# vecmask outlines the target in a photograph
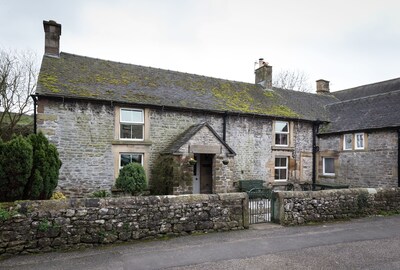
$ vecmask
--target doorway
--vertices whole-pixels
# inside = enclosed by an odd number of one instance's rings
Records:
[[[213,173],[212,175],[213,169],[213,164],[214,154],[195,154],[193,158],[197,161],[193,169],[193,194],[212,194],[213,188]]]

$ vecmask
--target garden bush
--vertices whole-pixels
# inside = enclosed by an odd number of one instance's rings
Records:
[[[27,139],[20,136],[15,137],[11,140],[5,143],[0,141],[0,201],[12,201],[24,199],[49,199],[57,185],[59,170],[61,163],[55,146],[51,145],[43,134],[31,134]]]
[[[193,167],[186,164],[180,164],[176,161],[172,155],[160,155],[156,160],[153,167],[151,175],[151,179],[150,192],[153,195],[168,195],[173,194],[173,187],[176,186],[188,184],[192,181],[192,173]]]
[[[0,201],[13,201],[23,198],[24,190],[31,172],[33,160],[32,152],[33,150],[32,145],[26,139],[21,136],[19,136],[5,143],[0,142]]]
[[[116,187],[123,190],[125,192],[129,193],[133,195],[139,195],[147,188],[146,177],[145,172],[141,164],[135,163],[130,163],[122,168],[116,181]]]
[[[24,191],[24,199],[42,199],[40,200],[49,199],[52,195],[54,190],[57,186],[58,182],[59,171],[61,164],[56,147],[48,142],[47,138],[41,132],[37,134],[31,134],[28,138],[33,148],[33,165],[29,179]]]

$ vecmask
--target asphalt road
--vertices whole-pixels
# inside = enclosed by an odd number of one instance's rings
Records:
[[[73,270],[88,269],[198,269],[327,269],[400,269],[400,215],[390,217],[375,217],[321,225],[294,227],[284,227],[268,224],[252,226],[249,230],[189,236],[160,241],[140,242],[116,246],[62,253],[51,253],[27,256],[18,256],[0,261],[0,269],[30,269],[34,270],[59,269],[69,269]]]

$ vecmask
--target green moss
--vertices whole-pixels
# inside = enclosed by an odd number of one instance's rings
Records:
[[[264,93],[263,93],[265,97],[270,98],[276,97],[275,96],[273,91],[264,91]]]
[[[60,91],[61,90],[57,87],[58,81],[58,80],[57,76],[50,74],[46,73],[42,73],[40,77],[39,78],[39,83],[45,87],[49,90],[54,93],[59,93]]]
[[[249,87],[246,88],[236,89],[235,85],[229,82],[225,83],[221,83],[219,87],[215,87],[211,90],[215,98],[219,99],[221,109],[227,109],[240,112],[247,113],[264,114],[287,117],[298,117],[298,114],[293,111],[289,108],[285,106],[281,105],[275,105],[269,106],[265,104],[269,103],[277,103],[277,98],[274,92],[268,91],[263,92],[263,96],[256,100],[251,93],[253,89]],[[262,100],[266,98],[268,100]]]
[[[268,114],[279,116],[290,117],[298,117],[298,114],[293,111],[289,108],[285,106],[281,105],[275,105],[277,106],[273,106],[269,109],[265,111]]]

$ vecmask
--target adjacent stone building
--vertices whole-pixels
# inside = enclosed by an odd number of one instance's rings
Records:
[[[112,188],[120,169],[130,162],[138,162],[143,165],[150,180],[152,167],[159,155],[173,155],[183,165],[187,165],[189,160],[197,160],[193,168],[193,181],[187,185],[174,187],[174,193],[215,193],[235,191],[239,180],[262,179],[266,185],[283,190],[289,182],[298,188],[301,183],[321,180],[348,183],[353,186],[396,186],[398,154],[397,129],[400,125],[398,112],[393,114],[390,130],[383,120],[380,127],[351,127],[351,122],[346,123],[346,129],[339,129],[342,116],[338,115],[335,108],[351,102],[353,92],[359,93],[361,100],[366,94],[362,90],[352,89],[333,93],[329,92],[329,82],[322,80],[317,81],[317,94],[304,93],[272,87],[272,67],[261,60],[255,72],[255,84],[231,81],[172,71],[102,60],[59,52],[60,25],[53,21],[44,21],[46,44],[36,93],[37,113],[36,121],[38,130],[43,131],[58,148],[63,165],[60,172],[59,189],[70,195],[81,196],[95,190]],[[356,141],[359,133],[368,131],[368,147],[361,151],[342,152],[341,147],[341,138],[350,132]],[[366,173],[365,167],[372,167],[361,163],[362,158],[380,167],[364,177],[361,173]],[[400,83],[386,94],[399,102]],[[335,170],[333,175],[324,173],[330,162]],[[359,117],[355,110],[351,115]],[[348,110],[357,107],[349,105]],[[373,91],[367,95],[377,95]]]

